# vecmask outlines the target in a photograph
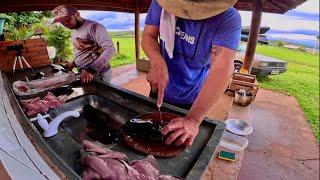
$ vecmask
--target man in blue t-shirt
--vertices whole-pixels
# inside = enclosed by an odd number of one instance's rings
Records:
[[[226,89],[231,79],[233,68],[233,60],[239,44],[241,32],[241,18],[237,10],[232,7],[237,0],[208,0],[204,1],[178,0],[153,0],[146,18],[144,31],[142,37],[142,47],[149,59],[151,64],[151,68],[147,77],[151,87],[150,97],[156,94],[157,102],[157,106],[161,107],[163,101],[183,108],[190,109],[187,115],[182,118],[176,118],[163,128],[162,134],[166,135],[168,132],[173,131],[171,135],[166,139],[166,143],[171,144],[174,140],[176,145],[182,145],[191,146],[199,130],[199,126],[211,107],[215,104]],[[160,43],[157,41],[160,34]],[[174,31],[171,37],[170,31]]]

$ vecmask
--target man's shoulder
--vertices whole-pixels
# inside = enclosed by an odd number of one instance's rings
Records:
[[[233,7],[231,8],[225,12],[226,14],[224,15],[228,18],[236,20],[240,20],[238,19],[242,17],[241,16],[238,10]]]
[[[241,26],[241,18],[240,14],[237,9],[236,9],[232,7],[224,12],[216,16],[209,18],[208,18],[206,22],[213,28],[219,25],[220,28],[226,26],[230,28],[230,26]]]
[[[98,22],[91,20],[86,20],[86,21],[83,26],[82,30],[86,30],[94,33],[98,31],[105,30],[105,27],[101,24]]]
[[[240,16],[239,11],[233,7],[230,8],[224,12],[216,16],[214,16],[210,18],[207,19],[210,21],[214,21],[218,20],[218,21],[222,20],[233,19],[235,20],[239,18]]]
[[[86,24],[91,26],[93,25],[100,26],[104,26],[102,24],[96,21],[90,20],[86,20]]]
[[[229,8],[226,12],[225,10],[225,13],[232,14],[239,14],[239,11],[233,7]]]

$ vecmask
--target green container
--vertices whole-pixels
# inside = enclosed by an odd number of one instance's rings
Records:
[[[4,34],[3,33],[3,29],[5,20],[8,20],[8,18],[2,17],[0,17],[0,35]]]

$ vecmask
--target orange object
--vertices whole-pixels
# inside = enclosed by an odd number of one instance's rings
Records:
[[[249,74],[249,73],[246,69],[242,68],[241,68],[239,72],[242,74]]]

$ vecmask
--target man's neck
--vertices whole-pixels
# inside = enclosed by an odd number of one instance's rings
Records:
[[[81,17],[78,21],[77,19],[77,27],[74,29],[78,29],[84,24],[86,20],[82,18]]]

